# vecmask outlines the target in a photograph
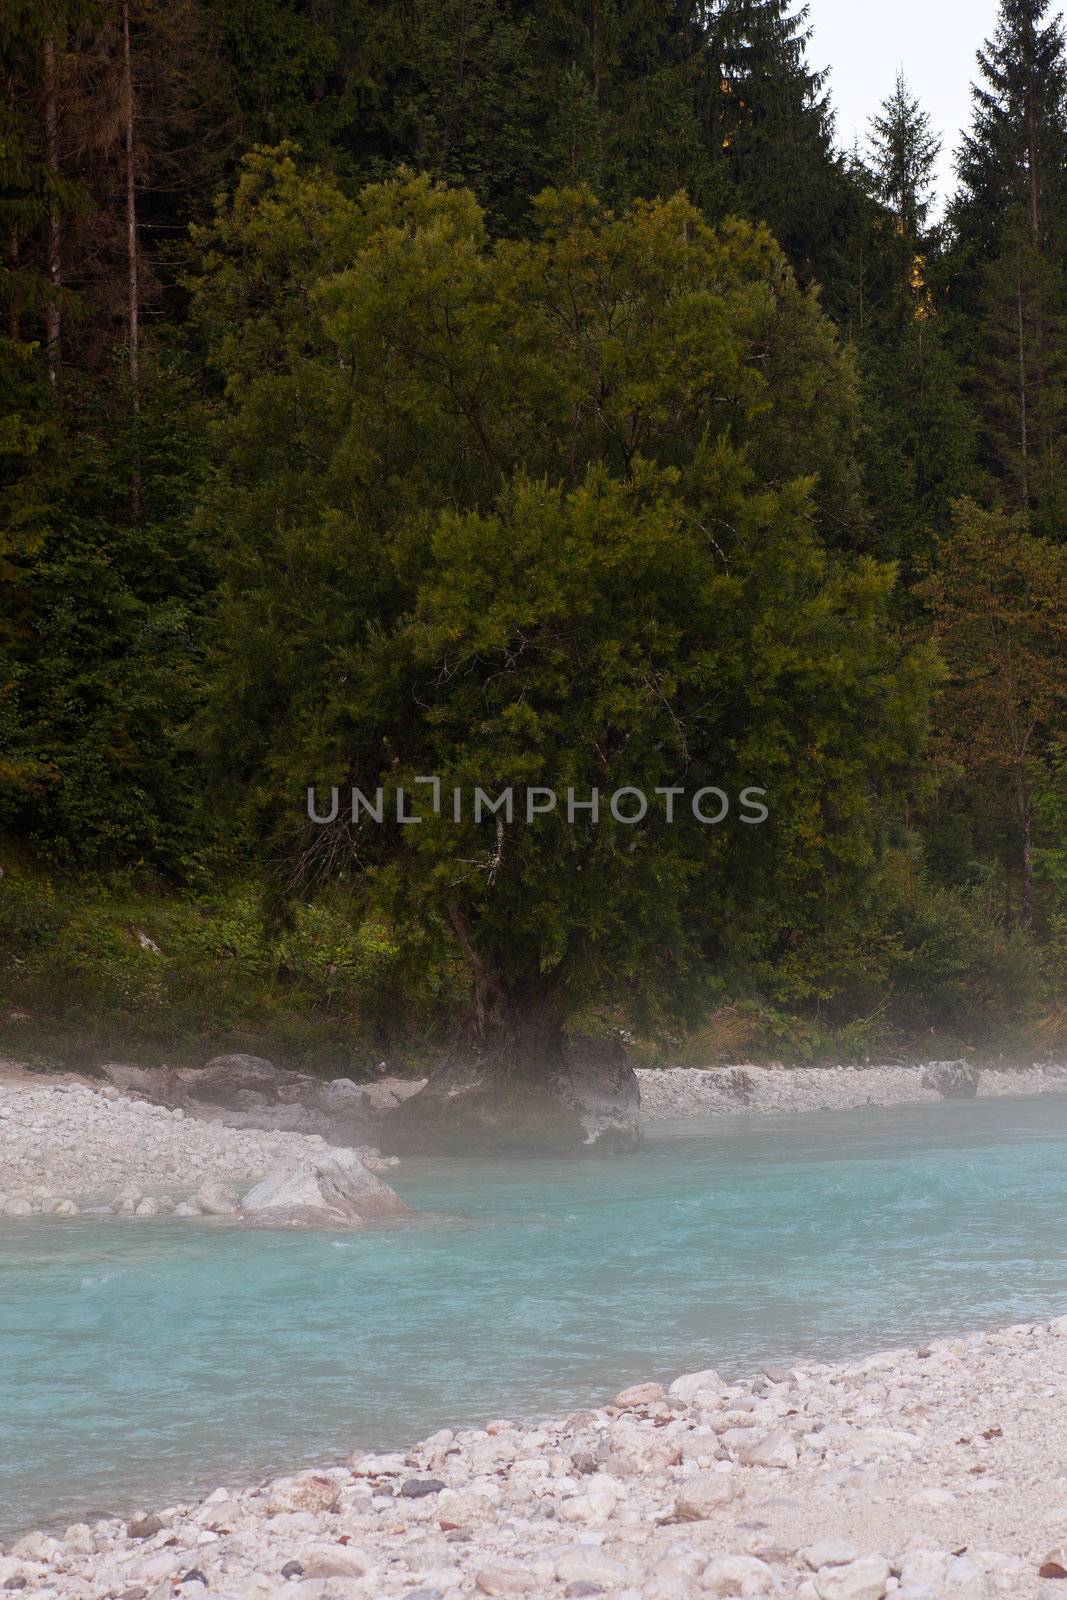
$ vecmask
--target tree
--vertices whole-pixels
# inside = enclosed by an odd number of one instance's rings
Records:
[[[1019,225],[1007,232],[999,256],[986,267],[980,333],[983,339],[975,360],[974,389],[982,411],[986,457],[1005,502],[1019,513],[1031,516],[1037,531],[1061,530],[1067,506],[1067,453],[1063,436],[1067,420],[1067,351],[1064,341],[1067,313],[1063,264],[1058,255],[1034,245],[1027,230]]]
[[[905,239],[913,243],[919,240],[927,224],[934,178],[934,167],[942,144],[932,131],[929,115],[910,94],[902,68],[898,73],[893,92],[882,104],[881,115],[870,118],[870,164],[878,197],[895,213]]]
[[[855,163],[855,173],[868,182],[875,209],[861,240],[865,257],[863,312],[854,323],[864,387],[864,474],[871,515],[871,547],[881,556],[900,560],[907,578],[929,555],[936,531],[947,522],[952,501],[974,488],[975,420],[963,393],[962,375],[949,340],[943,295],[938,284],[939,232],[926,227],[939,143],[931,132],[929,116],[910,93],[901,71],[892,92],[871,122],[869,161]]]
[[[1021,922],[1029,927],[1033,912],[1035,786],[1048,771],[1050,752],[1067,706],[1067,549],[1027,533],[1007,512],[985,511],[966,499],[958,504],[954,529],[942,542],[937,563],[921,588],[949,674],[938,726],[938,747],[957,768],[966,786],[977,786],[990,813],[1008,818],[1013,834]]]
[[[737,942],[772,944],[864,872],[875,857],[876,786],[907,764],[919,739],[928,666],[901,648],[886,620],[892,573],[827,552],[813,493],[826,412],[851,413],[850,377],[812,297],[801,293],[767,232],[736,223],[716,233],[684,199],[639,204],[616,218],[583,189],[542,195],[535,240],[492,245],[474,198],[407,176],[346,202],[323,177],[300,178],[287,155],[261,152],[213,229],[199,235],[206,268],[194,291],[230,402],[218,489],[205,512],[232,551],[214,644],[209,719],[216,768],[244,791],[253,826],[295,893],[329,880],[438,930],[470,969],[472,1003],[459,1052],[404,1118],[409,1143],[523,1138],[501,1122],[501,1093],[529,1135],[558,1136],[564,1023],[593,996],[638,1017],[692,998],[717,953]],[[689,807],[632,827],[609,807],[616,790],[719,787],[735,797],[750,783],[772,794],[767,828],[702,826]],[[425,776],[441,777],[443,804],[414,827],[398,821],[397,789],[415,797]],[[303,812],[311,782],[346,789],[346,804],[321,828]],[[815,442],[788,480],[768,473],[775,438]],[[383,797],[382,825],[351,818],[347,790]],[[544,817],[528,816],[529,789],[554,785],[560,803]],[[470,810],[474,788],[515,808],[477,821]],[[598,822],[583,808],[568,821],[566,794],[588,803],[595,787],[603,798]],[[469,796],[457,823],[448,805],[455,787]]]
[[[973,86],[974,118],[971,132],[964,137],[957,165],[962,187],[957,206],[960,220],[985,248],[995,250],[1005,217],[1018,208],[1024,212],[1031,244],[1045,243],[1064,218],[1062,179],[1067,158],[1067,127],[1063,121],[1067,94],[1067,59],[1060,17],[1044,22],[1050,0],[1002,0],[995,36],[977,53],[981,82]]]
[[[803,283],[820,282],[832,315],[844,322],[856,231],[862,220],[863,194],[835,149],[833,116],[825,91],[827,73],[811,69],[806,57],[811,35],[806,5],[795,12],[786,0],[724,0],[710,12],[707,28],[712,68],[708,112],[708,138],[725,162],[729,186],[725,201],[726,209],[768,224]]]
[[[1059,18],[1044,22],[1048,0],[1003,0],[995,36],[978,55],[980,82],[973,88],[974,120],[957,160],[961,187],[949,212],[954,237],[951,290],[973,369],[973,391],[983,418],[983,461],[1005,500],[1018,512],[1031,517],[1036,531],[1050,533],[1062,524],[1067,464],[1064,454],[1065,401],[1062,328],[1067,306],[1064,254],[1067,237],[1067,51]]]

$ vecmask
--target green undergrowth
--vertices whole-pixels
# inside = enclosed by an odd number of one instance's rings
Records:
[[[464,1003],[464,974],[427,938],[356,919],[342,899],[297,905],[284,927],[271,922],[256,884],[244,880],[179,892],[133,876],[102,879],[51,873],[7,855],[0,860],[0,1054],[47,1070],[59,1067],[92,1072],[109,1059],[196,1066],[217,1052],[242,1050],[323,1075],[363,1075],[384,1060],[392,1072],[424,1072],[445,1050]],[[792,941],[777,955],[717,981],[701,1018],[685,1031],[666,1020],[633,1038],[634,1059],[649,1066],[760,1062],[810,1064],[912,1061],[950,1056],[1026,1062],[1067,1053],[1067,1006],[1057,1001],[1067,940],[1041,956],[1019,931],[1003,925],[975,895],[935,888],[911,871],[905,858],[889,857],[877,888],[877,909],[857,907],[856,919]],[[625,1031],[626,1018],[592,1008],[574,1022],[578,1032]]]
[[[237,1050],[266,1055],[279,1063],[328,1074],[364,1072],[385,1057],[393,1069],[417,1068],[457,998],[456,978],[413,939],[349,918],[342,907],[323,902],[296,907],[286,927],[272,926],[254,886],[238,884],[184,896],[133,882],[51,878],[7,864],[0,886],[0,1050],[13,1059],[87,1070],[117,1056],[155,1063],[196,1065],[215,1052]]]

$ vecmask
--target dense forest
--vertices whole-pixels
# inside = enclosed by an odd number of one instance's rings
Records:
[[[1045,0],[1006,0],[978,62],[953,195],[936,207],[934,121],[898,75],[856,150],[842,152],[804,11],[765,0],[10,0],[0,11],[0,303],[0,1004],[8,1053],[194,1054],[217,1042],[346,1066],[432,1054],[455,1026],[629,1028],[651,1057],[834,1056],[958,1047],[1045,1051],[1067,1035],[1067,41]],[[770,799],[765,829],[634,826],[620,820],[309,827],[307,784],[396,788],[428,773],[467,785],[763,785]]]

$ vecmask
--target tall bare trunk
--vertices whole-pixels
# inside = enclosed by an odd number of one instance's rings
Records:
[[[1040,223],[1038,169],[1038,152],[1035,108],[1033,102],[1033,90],[1029,89],[1027,95],[1027,154],[1029,185],[1029,217],[1031,241],[1036,247],[1039,239]]]
[[[1030,503],[1028,389],[1024,330],[1022,274],[1020,269],[1017,278],[1017,323],[1020,423],[1021,481],[1023,510],[1027,509]]]
[[[593,104],[599,109],[602,75],[602,51],[600,7],[597,0],[592,0],[591,11],[591,43]]]
[[[20,253],[20,239],[17,225],[13,223],[10,229],[8,239],[8,258],[9,268],[13,275],[17,272]],[[8,330],[11,341],[17,344],[21,336],[21,320],[17,300],[14,296],[8,310]],[[9,110],[13,124],[15,119],[15,93],[13,76],[9,73],[7,83]]]
[[[50,382],[56,384],[60,357],[61,315],[58,295],[62,279],[62,237],[58,196],[55,189],[59,176],[58,125],[58,75],[55,40],[49,37],[44,44],[44,95],[45,159],[53,180],[53,191],[49,197],[47,237],[47,262],[51,291],[45,310],[47,370]]]
[[[135,169],[135,105],[131,49],[129,0],[124,0],[122,9],[124,113],[125,131],[127,250],[128,262],[128,368],[133,410],[136,417],[140,410],[139,321],[139,269],[136,174]],[[139,453],[136,443],[131,484],[131,498],[135,517],[140,515],[141,487]]]
[[[1018,797],[1021,831],[1022,853],[1022,882],[1021,915],[1023,926],[1029,928],[1032,922],[1033,877],[1032,812],[1029,791],[1025,776],[1020,774],[1018,785]]]

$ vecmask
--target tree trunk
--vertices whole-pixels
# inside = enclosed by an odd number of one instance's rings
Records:
[[[592,73],[592,91],[594,108],[599,109],[602,77],[602,52],[600,8],[597,0],[592,0],[591,11],[591,51]]]
[[[1022,852],[1022,879],[1021,918],[1023,927],[1029,929],[1032,923],[1033,877],[1032,818],[1032,811],[1028,786],[1025,777],[1020,775],[1018,789]]]
[[[1017,321],[1019,393],[1020,446],[1022,505],[1024,511],[1029,509],[1030,500],[1028,389],[1024,327],[1022,274],[1020,269],[1017,278]]]
[[[1031,241],[1036,248],[1039,240],[1040,226],[1037,133],[1036,128],[1037,121],[1034,103],[1033,88],[1029,87],[1027,93],[1027,153],[1029,188],[1029,217]]]
[[[123,109],[125,133],[128,306],[128,369],[133,411],[136,418],[140,410],[139,322],[139,266],[136,176],[135,167],[135,104],[131,49],[129,0],[124,0],[122,12],[123,60]],[[131,499],[134,516],[139,518],[141,506],[141,479],[139,449],[135,439],[131,484]]]
[[[594,1150],[632,1151],[637,1145],[639,1098],[637,1081],[616,1040],[576,1045],[565,1040],[561,983],[556,975],[535,974],[520,982],[507,982],[493,963],[475,949],[465,918],[455,911],[449,916],[473,972],[468,1015],[448,1056],[419,1093],[407,1099],[388,1114],[378,1138],[383,1148],[410,1154],[563,1154]]]
[[[53,192],[49,195],[47,233],[47,265],[51,291],[45,310],[46,335],[45,340],[47,370],[50,383],[54,386],[57,380],[60,353],[61,317],[58,294],[62,278],[62,246],[59,201],[55,189],[59,176],[58,127],[58,84],[55,40],[48,38],[44,44],[44,96],[45,160],[53,180]]]

